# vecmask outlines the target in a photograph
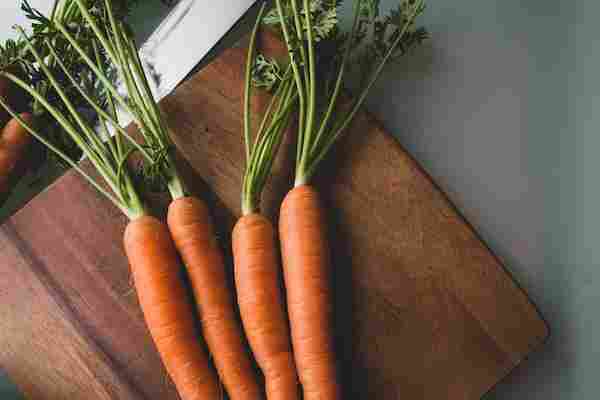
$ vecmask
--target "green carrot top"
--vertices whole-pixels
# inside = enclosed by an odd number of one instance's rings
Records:
[[[69,138],[92,164],[106,185],[102,185],[78,166],[78,159],[65,152],[36,127],[23,121],[4,99],[0,99],[0,104],[34,136],[67,164],[81,173],[89,182],[133,220],[146,212],[127,164],[128,159],[133,152],[139,152],[143,157],[147,166],[163,179],[174,199],[183,196],[184,189],[176,170],[171,152],[172,146],[164,119],[154,99],[131,31],[125,23],[116,17],[117,13],[111,0],[93,1],[73,0],[68,3],[70,8],[55,8],[51,19],[32,9],[40,25],[30,38],[18,27],[24,50],[46,84],[41,87],[7,70],[0,71],[0,75],[10,80],[31,96],[38,107],[53,118]],[[120,125],[118,115],[119,108],[130,114],[139,128],[144,143],[138,143]],[[80,22],[66,25],[56,16],[65,12],[74,12],[73,6],[81,17]],[[88,115],[72,97],[73,92],[87,108],[94,111],[100,124],[97,130]],[[128,95],[123,95],[116,86],[113,74],[117,75]],[[66,59],[58,52],[66,48],[73,59]],[[84,65],[85,69],[74,69],[72,65]],[[110,128],[115,132],[113,137]]]
[[[275,0],[276,8],[266,18],[266,23],[273,24],[277,19],[288,50],[290,64],[298,95],[298,142],[296,162],[296,186],[308,183],[315,173],[320,163],[351,122],[364,102],[368,93],[381,74],[385,66],[390,60],[406,53],[408,49],[421,42],[427,37],[426,30],[416,27],[415,20],[424,11],[424,0],[403,0],[387,15],[381,16],[379,0],[354,0],[353,24],[349,33],[344,33],[337,27],[337,10],[341,5],[341,1],[312,0]],[[361,88],[349,103],[340,100],[340,95],[352,71],[352,66],[359,66],[356,75],[365,77]]]

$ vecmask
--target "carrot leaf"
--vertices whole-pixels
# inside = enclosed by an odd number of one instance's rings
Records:
[[[296,187],[308,183],[327,154],[352,121],[365,100],[368,93],[389,62],[407,53],[409,49],[422,42],[427,36],[425,29],[416,26],[416,19],[424,10],[424,0],[400,0],[397,6],[387,15],[381,14],[380,0],[354,0],[353,22],[350,32],[342,32],[337,25],[337,10],[341,5],[341,1],[295,0],[275,0],[275,7],[267,16],[266,24],[275,24],[275,12],[278,17],[279,26],[287,46],[299,100],[298,137],[296,164]],[[361,87],[351,98],[343,98],[342,94],[351,75],[364,77]]]

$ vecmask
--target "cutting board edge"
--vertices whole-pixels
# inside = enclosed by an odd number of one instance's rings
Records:
[[[491,247],[465,215],[451,198],[447,191],[438,183],[422,164],[418,162],[415,158],[390,131],[385,128],[383,122],[376,118],[374,114],[363,106],[362,112],[368,120],[370,124],[374,126],[379,134],[386,140],[389,146],[395,147],[398,152],[409,161],[412,167],[425,179],[429,181],[460,220],[493,258],[519,290],[528,300],[533,309],[536,313],[542,325],[543,332],[540,336],[540,341],[536,346],[542,346],[549,338],[551,334],[550,326],[543,314],[540,307],[536,303],[529,295],[526,289],[516,278],[506,263]],[[535,352],[534,348],[528,353]],[[516,364],[522,363],[523,359]]]

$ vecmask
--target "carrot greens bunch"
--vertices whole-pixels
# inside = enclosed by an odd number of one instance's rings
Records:
[[[32,97],[35,109],[50,116],[63,133],[96,168],[113,193],[108,193],[86,174],[83,175],[112,201],[129,215],[136,215],[141,212],[138,195],[134,195],[133,179],[126,163],[132,152],[140,152],[149,167],[164,180],[174,198],[184,196],[183,186],[176,172],[170,151],[171,145],[166,125],[154,99],[130,29],[123,20],[117,18],[118,12],[111,1],[103,0],[93,5],[84,0],[73,0],[60,7],[55,7],[54,12],[63,15],[72,13],[66,24],[62,18],[47,18],[32,8],[30,12],[38,22],[31,37],[18,28],[25,55],[20,59],[41,77],[29,80],[7,70],[0,72]],[[80,159],[60,148],[52,139],[32,126],[27,129],[68,165],[75,167]],[[119,108],[132,116],[143,138],[143,144],[138,144],[120,125],[118,114]],[[117,86],[117,80],[122,81],[128,95],[122,95]]]
[[[83,17],[75,0],[55,0],[50,14],[46,16],[32,7],[28,0],[22,0],[21,7],[26,18],[31,23],[32,31],[27,41],[21,36],[15,39],[9,39],[0,45],[0,70],[9,71],[30,84],[57,109],[64,113],[69,113],[58,94],[28,47],[34,47],[75,107],[91,116],[96,113],[89,106],[86,99],[71,85],[62,68],[51,54],[46,44],[47,39],[51,41],[55,53],[59,54],[64,67],[89,91],[95,90],[90,77],[91,70],[67,41],[59,35],[54,34],[53,22],[58,22],[65,26],[73,27],[72,34],[89,56],[93,56],[94,52],[92,38],[93,33]],[[45,137],[70,158],[79,159],[83,153],[79,147],[37,100],[30,98],[29,105],[24,109],[18,110],[32,112],[39,124],[45,126]],[[56,165],[68,167],[68,163],[54,153],[45,151],[35,151],[30,156],[33,168],[41,167],[44,161],[49,158]],[[116,20],[125,20],[138,0],[116,0],[112,2]],[[103,0],[85,0],[89,11],[99,21],[106,18]],[[111,72],[111,64],[102,51],[97,64],[103,68],[111,78],[116,78]],[[100,92],[94,93],[99,101],[106,100]],[[108,26],[107,20],[100,25]]]
[[[344,32],[336,26],[323,25],[323,14],[328,15],[340,6],[340,1],[312,0],[276,0],[276,8],[279,19],[279,27],[286,43],[299,99],[298,146],[296,164],[296,186],[308,183],[316,171],[319,164],[349,125],[364,102],[368,93],[381,74],[386,64],[426,38],[427,32],[416,25],[416,19],[424,10],[424,0],[403,0],[387,15],[381,15],[379,0],[354,0],[353,5],[353,22],[349,32]],[[356,75],[363,76],[363,85],[354,93],[352,102],[343,101],[341,94],[349,78]],[[323,40],[322,31],[330,32],[327,40]],[[360,65],[360,71],[353,71],[352,65]]]

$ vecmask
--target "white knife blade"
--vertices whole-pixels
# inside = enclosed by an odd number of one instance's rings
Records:
[[[176,87],[200,62],[207,54],[250,8],[256,0],[180,0],[167,17],[141,47],[140,54],[149,75],[153,78],[155,96],[158,101],[173,91]]]
[[[207,54],[249,9],[254,4],[255,0],[179,0],[166,17],[142,45],[140,52],[146,68],[153,78],[155,96],[158,101],[171,92],[200,62]],[[29,25],[20,8],[21,0],[0,1],[0,41],[16,36],[11,27],[16,24]],[[29,0],[32,6],[44,13],[49,13],[56,0]],[[138,25],[144,21],[137,21]]]

